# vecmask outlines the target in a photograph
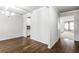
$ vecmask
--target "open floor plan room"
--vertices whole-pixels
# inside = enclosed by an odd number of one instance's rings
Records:
[[[15,6],[11,7],[5,6],[0,6],[0,53],[79,53],[79,6]]]

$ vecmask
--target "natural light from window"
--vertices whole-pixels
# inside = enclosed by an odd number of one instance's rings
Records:
[[[64,23],[64,29],[67,31],[73,31],[74,29],[74,21],[68,21]]]
[[[65,30],[68,30],[68,23],[65,23]]]
[[[74,22],[71,22],[70,25],[70,30],[74,30]]]

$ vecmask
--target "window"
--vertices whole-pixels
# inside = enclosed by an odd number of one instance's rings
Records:
[[[64,22],[64,27],[65,31],[73,31],[74,29],[74,21],[66,21],[68,22]]]
[[[65,30],[68,30],[68,22],[66,22],[65,25]]]
[[[70,30],[74,30],[74,22],[70,22]]]

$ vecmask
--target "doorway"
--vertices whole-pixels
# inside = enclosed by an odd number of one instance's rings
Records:
[[[64,39],[69,39],[74,40],[74,16],[72,15],[70,16],[66,16],[60,17],[60,37]]]
[[[30,38],[31,34],[30,36],[31,24],[31,17],[29,17],[31,16],[27,17],[26,25],[27,37]]]

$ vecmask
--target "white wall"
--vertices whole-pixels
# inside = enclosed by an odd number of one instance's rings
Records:
[[[58,30],[59,32],[58,27],[59,14],[58,9],[57,11],[56,7],[49,7],[49,22],[50,26],[49,24],[50,32],[50,38],[48,48],[50,48],[58,41],[59,37],[59,33]]]
[[[74,35],[75,37],[75,41],[79,41],[79,12],[77,12],[75,16],[75,23],[74,27],[75,25]]]
[[[65,17],[60,17],[60,25],[59,23],[60,27],[60,33],[63,33],[64,31],[64,21],[63,21]]]
[[[56,8],[51,6],[52,7],[43,7],[34,11],[30,14],[29,13],[25,15],[24,16],[25,21],[24,24],[26,24],[25,22],[26,22],[28,16],[31,16],[31,38],[34,40],[44,43],[48,45],[48,48],[50,48],[55,44],[58,39],[58,22],[59,16],[58,12]],[[26,33],[25,35],[27,35]],[[24,25],[24,26],[25,26],[26,25]],[[25,32],[25,31],[24,30],[24,32]],[[26,30],[26,32],[27,32],[27,31]]]
[[[39,9],[32,12],[31,20],[32,18],[31,23],[31,35],[32,39],[33,39],[40,42],[47,44],[49,43],[49,38],[50,40],[49,36],[50,38],[49,33],[50,35],[49,26],[49,22],[48,9],[47,7],[43,7]]]
[[[23,17],[21,15],[17,15],[10,17],[8,17],[4,15],[0,14],[0,40],[3,40],[13,38],[20,36],[22,36],[23,32]]]
[[[33,39],[39,41],[43,43],[48,44],[48,48],[50,48],[55,44],[58,39],[58,13],[56,8],[54,7],[42,7],[44,8],[40,8],[39,10],[34,11],[32,15],[32,19],[31,24],[32,22],[31,34]]]

